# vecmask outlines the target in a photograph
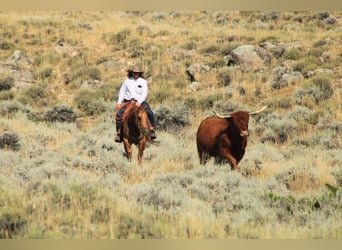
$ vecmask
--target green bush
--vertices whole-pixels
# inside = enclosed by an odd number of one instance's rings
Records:
[[[333,95],[334,91],[331,85],[331,81],[329,77],[322,75],[318,75],[311,79],[305,86],[307,91],[307,95],[315,100],[316,104],[318,104],[323,101],[330,98]]]
[[[21,111],[26,112],[26,108],[21,104],[16,101],[2,101],[0,104],[0,114],[3,116],[12,117],[16,112]]]
[[[15,92],[13,90],[10,90],[6,91],[1,91],[0,94],[0,100],[13,100],[15,97]]]
[[[321,102],[326,100],[328,99],[333,95],[334,91],[332,87],[330,77],[323,75],[318,75],[313,78],[305,82],[303,87],[298,88],[294,93],[293,96],[294,101],[298,104],[302,104],[303,100],[306,98],[308,98],[314,101],[316,105],[320,104]]]
[[[46,78],[50,78],[53,74],[53,68],[49,66],[43,68],[38,70],[38,71],[34,73],[34,78],[37,80],[45,79]]]
[[[20,232],[27,223],[28,222],[25,218],[22,213],[14,210],[10,211],[3,211],[0,215],[0,239],[11,239],[15,236],[20,233]]]
[[[164,107],[163,105],[158,108],[154,112],[156,120],[157,126],[160,129],[165,130],[170,132],[179,130],[185,126],[190,124],[190,111],[183,105],[179,105],[171,107],[165,106]]]
[[[49,98],[49,93],[51,92],[47,89],[47,85],[43,84],[39,84],[37,85],[33,85],[24,90],[23,91],[20,95],[18,99],[19,101],[25,105],[27,104],[34,105],[46,105],[48,102],[47,98]]]
[[[46,54],[39,54],[34,57],[34,65],[39,66],[47,64],[48,65],[55,65],[59,62],[60,58],[60,56],[58,54],[54,53],[48,53]]]
[[[267,120],[261,122],[265,124],[266,128],[262,136],[261,141],[263,142],[270,141],[274,143],[278,143],[282,144],[286,142],[287,142],[288,138],[294,133],[297,126],[297,122],[295,120],[284,117],[272,115],[268,115],[268,116],[261,118],[261,120]]]
[[[56,122],[73,122],[76,120],[77,116],[73,110],[73,108],[66,105],[56,105],[51,109],[49,108],[45,111],[40,113],[30,112],[27,115],[29,119],[37,121]]]
[[[137,219],[137,218],[126,215],[122,215],[119,217],[119,221],[117,225],[116,232],[116,238],[121,239],[158,239],[163,237],[159,228],[154,225],[153,219]]]
[[[3,50],[12,50],[14,48],[14,44],[10,42],[6,41],[1,41],[0,44],[0,49]]]
[[[230,69],[227,67],[223,67],[218,70],[217,77],[218,82],[220,86],[229,86],[231,83],[232,78]]]
[[[71,81],[77,81],[94,80],[101,80],[101,73],[99,69],[94,67],[83,66],[71,75]]]
[[[90,89],[82,89],[75,95],[74,100],[75,105],[76,104],[77,108],[84,112],[85,112],[86,115],[97,115],[106,111],[106,105],[102,98],[99,97],[99,93],[97,91]]]
[[[296,60],[300,59],[301,55],[301,53],[299,49],[295,48],[289,50],[284,52],[283,57],[288,60]]]
[[[1,135],[0,136],[0,149],[10,150],[17,151],[20,149],[20,140],[18,135],[14,133],[6,132]]]
[[[312,56],[308,56],[306,57],[298,60],[293,66],[293,71],[300,71],[304,76],[306,72],[313,71],[319,67],[322,63],[319,58]]]
[[[9,90],[10,90],[14,85],[15,80],[13,76],[5,75],[0,75],[0,91]]]

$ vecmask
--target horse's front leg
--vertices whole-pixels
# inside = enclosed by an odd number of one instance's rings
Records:
[[[141,166],[142,166],[142,161],[143,153],[146,147],[146,136],[145,136],[140,140],[139,144],[138,157],[138,165]]]
[[[130,143],[128,139],[124,138],[123,140],[124,144],[124,148],[126,153],[126,156],[130,162],[132,159],[132,148]]]

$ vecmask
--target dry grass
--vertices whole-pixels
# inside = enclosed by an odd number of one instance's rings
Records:
[[[40,64],[31,66],[33,71],[40,72],[49,67],[53,68],[53,76],[37,78],[37,82],[45,82],[50,93],[44,106],[35,102],[25,107],[31,112],[41,112],[57,104],[65,104],[74,108],[76,113],[82,116],[74,123],[49,122],[30,120],[23,110],[8,116],[4,115],[0,123],[0,135],[7,131],[19,135],[20,151],[0,149],[0,238],[142,238],[197,239],[203,238],[234,239],[238,238],[295,239],[316,238],[341,239],[341,141],[342,96],[341,91],[341,37],[336,30],[341,21],[341,12],[330,12],[332,16],[338,17],[336,26],[330,26],[314,17],[316,13],[298,12],[281,13],[278,19],[261,22],[262,13],[219,12],[215,13],[193,12],[153,12],[143,13],[82,11],[78,12],[0,12],[0,32],[12,44]],[[220,85],[217,75],[220,68],[216,63],[223,59],[223,51],[235,46],[275,40],[280,43],[300,42],[303,56],[315,47],[336,56],[330,66],[334,72],[329,83],[334,92],[331,97],[318,103],[309,95],[304,96],[299,105],[294,102],[297,90],[309,84],[306,82],[272,91],[269,84],[272,69],[282,64],[292,64],[282,58],[274,59],[266,72],[252,73],[243,72],[238,68],[231,71],[231,83],[227,86]],[[177,105],[189,105],[190,122],[177,130],[158,131],[159,146],[151,145],[145,150],[142,169],[137,166],[137,147],[133,148],[133,161],[129,164],[123,154],[123,145],[114,143],[114,128],[113,117],[118,88],[126,75],[127,68],[136,63],[142,64],[150,85],[149,101],[156,113],[163,106],[170,107],[171,115],[176,115]],[[251,134],[245,157],[240,163],[241,173],[231,172],[229,165],[216,165],[211,160],[205,167],[199,164],[195,141],[196,131],[201,120],[210,115],[214,105],[223,111],[233,105],[253,110],[269,103],[270,108],[261,117],[251,118],[250,125]],[[105,110],[90,116],[75,106],[74,98],[84,87],[78,87],[88,76],[77,71],[86,67],[98,69],[102,83],[107,89],[95,88],[94,101],[105,103]],[[210,71],[199,76],[202,87],[195,93],[187,91],[189,80],[185,72],[188,67],[197,63],[214,64]],[[298,106],[308,108],[317,118],[310,124],[299,117],[296,122],[289,115]],[[60,39],[73,48],[77,54],[57,54],[55,48]],[[0,49],[0,61],[4,61],[12,54],[13,50]],[[289,138],[282,142],[277,136],[283,130],[289,134]],[[8,229],[5,218],[17,225],[16,230]],[[225,24],[217,24],[218,16],[228,17]],[[65,74],[76,79],[66,84]],[[20,89],[15,95],[13,102],[23,93]],[[317,47],[316,43],[326,39],[327,43]],[[270,138],[274,140],[262,142],[263,138]],[[295,18],[305,20],[298,23]]]

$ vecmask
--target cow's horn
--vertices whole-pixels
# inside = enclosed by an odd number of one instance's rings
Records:
[[[267,105],[266,105],[259,110],[253,112],[249,112],[249,115],[253,115],[257,114],[261,112],[267,108]]]
[[[214,110],[213,109],[214,114],[219,118],[224,118],[224,119],[229,118],[232,116],[229,114],[224,116],[219,114]]]

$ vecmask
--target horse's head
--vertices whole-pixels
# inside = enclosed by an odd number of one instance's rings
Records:
[[[148,135],[149,131],[151,126],[150,125],[149,119],[146,110],[142,107],[137,107],[136,110],[136,120],[138,127],[140,131],[143,135]]]

